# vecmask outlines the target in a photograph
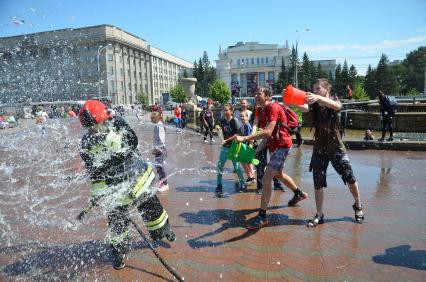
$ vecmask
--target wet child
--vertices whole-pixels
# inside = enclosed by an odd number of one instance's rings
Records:
[[[221,149],[217,166],[217,178],[216,197],[223,197],[223,185],[222,181],[223,171],[225,164],[227,160],[227,155],[231,145],[233,136],[238,134],[238,125],[237,121],[233,116],[233,107],[229,104],[225,104],[223,109],[224,113],[223,117],[220,121],[220,126],[223,133],[224,140],[222,149]],[[247,188],[245,184],[244,177],[240,167],[239,162],[232,160],[233,167],[239,178],[239,183],[235,183],[235,190],[239,192],[246,192]]]
[[[170,189],[169,188],[165,171],[164,166],[166,156],[165,132],[165,128],[161,120],[161,114],[158,112],[152,112],[151,117],[151,121],[155,126],[153,132],[153,149],[152,153],[155,157],[155,164],[158,175],[159,176],[160,186],[158,189],[159,192],[164,192]]]
[[[366,129],[365,134],[364,140],[367,141],[374,140],[374,135],[373,137],[372,132],[371,130],[367,130]]]
[[[242,111],[239,113],[241,121],[242,126],[241,124],[240,130],[241,136],[250,136],[252,133],[252,126],[250,125],[249,118],[249,112],[247,111]],[[248,163],[241,163],[241,165],[245,171],[247,176],[246,184],[250,184],[255,183],[254,172],[253,165]],[[248,142],[245,143],[248,145]]]
[[[327,79],[317,79],[313,86],[313,93],[308,94],[306,100],[307,104],[297,107],[304,112],[312,111],[313,123],[315,130],[312,159],[311,160],[310,171],[313,171],[313,177],[315,192],[316,210],[316,214],[312,219],[308,221],[307,227],[314,227],[320,224],[324,223],[323,202],[324,198],[323,188],[327,187],[326,176],[327,167],[330,162],[336,171],[341,177],[344,183],[348,185],[350,191],[355,201],[352,207],[355,213],[355,220],[360,223],[364,220],[364,216],[360,196],[359,188],[350,163],[346,150],[339,133],[339,122],[337,113],[341,110],[342,105],[337,99],[331,96],[331,85]]]

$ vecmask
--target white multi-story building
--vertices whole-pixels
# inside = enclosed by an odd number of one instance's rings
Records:
[[[177,82],[179,76],[186,68],[190,74],[193,64],[149,45],[147,41],[111,25],[101,25],[74,29],[64,29],[10,37],[0,38],[0,102],[14,102],[29,100],[36,102],[45,101],[83,100],[97,96],[110,96],[115,104],[132,104],[136,102],[137,95],[142,92],[147,95],[150,104],[161,101],[161,93],[167,93]]]
[[[238,87],[240,96],[254,96],[257,86],[268,86],[272,87],[281,69],[283,58],[285,65],[289,64],[291,51],[288,46],[281,47],[276,44],[261,44],[257,42],[238,42],[235,46],[229,46],[225,51],[219,50],[218,60],[216,62],[218,77],[226,83],[232,88]]]
[[[290,61],[291,51],[288,46],[288,42],[284,47],[277,44],[261,44],[257,42],[238,42],[235,46],[230,46],[225,50],[219,50],[218,60],[215,59],[218,77],[222,80],[232,89],[239,88],[239,96],[254,96],[256,88],[265,86],[273,88],[275,82],[281,70],[282,62],[288,67]],[[312,61],[316,64],[321,64],[322,68],[327,71],[332,71],[333,75],[336,64],[334,60],[322,60],[318,61]]]
[[[170,89],[177,85],[179,77],[182,77],[185,69],[190,73],[190,69],[193,69],[193,64],[152,46],[149,46],[151,57],[152,88],[152,91],[155,103],[161,103],[162,101],[161,97],[164,93],[168,93]]]

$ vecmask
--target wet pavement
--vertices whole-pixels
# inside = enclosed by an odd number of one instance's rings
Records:
[[[175,271],[187,281],[426,281],[426,205],[425,182],[426,152],[397,151],[348,151],[360,187],[366,218],[363,224],[354,223],[351,194],[331,167],[328,172],[328,187],[325,193],[325,224],[309,230],[305,222],[315,214],[312,175],[308,170],[312,147],[308,145],[293,149],[286,162],[285,171],[294,178],[299,187],[309,193],[309,198],[295,207],[286,206],[293,193],[275,191],[271,199],[268,215],[270,225],[256,232],[244,229],[245,220],[255,215],[261,198],[254,193],[255,186],[249,186],[249,193],[240,194],[233,191],[236,176],[228,162],[224,182],[225,198],[214,197],[216,181],[215,167],[220,146],[217,142],[204,144],[201,136],[190,130],[178,134],[174,128],[168,128],[166,136],[168,149],[166,169],[169,175],[170,191],[157,194],[168,213],[177,238],[175,242],[154,242],[156,249]],[[127,267],[119,271],[111,268],[111,253],[106,242],[107,225],[102,207],[95,208],[82,222],[76,222],[75,217],[85,205],[89,196],[89,186],[77,151],[82,132],[77,120],[65,121],[49,121],[45,128],[34,126],[8,134],[0,144],[0,281],[104,280],[113,281],[175,281],[132,227],[133,249],[126,261]],[[152,126],[129,117],[129,121],[139,137],[140,149],[146,158],[151,158],[150,151]],[[142,226],[141,218],[134,210],[130,215]]]

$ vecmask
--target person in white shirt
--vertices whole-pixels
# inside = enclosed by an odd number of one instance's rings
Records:
[[[45,112],[43,107],[41,106],[39,106],[35,115],[36,115],[36,123],[39,124],[45,123],[49,117],[47,113]]]
[[[164,164],[166,156],[165,132],[165,127],[161,120],[160,112],[152,112],[151,117],[151,122],[155,124],[153,135],[153,149],[152,153],[155,157],[155,166],[161,183],[158,192],[164,192],[170,189],[167,182],[167,178],[164,167]]]

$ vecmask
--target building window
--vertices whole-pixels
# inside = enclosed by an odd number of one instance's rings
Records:
[[[253,66],[254,62],[254,58],[251,58],[251,63]]]
[[[137,84],[134,84],[134,87],[136,93],[137,91]]]
[[[131,87],[131,83],[129,81],[128,85],[128,89],[131,91],[132,90]]]
[[[264,64],[264,58],[262,56],[261,60],[261,64]]]
[[[113,61],[113,55],[111,54],[107,54],[107,57],[108,61]]]
[[[120,68],[121,77],[122,76],[124,76],[124,73],[122,68]]]
[[[257,64],[259,64],[259,58],[256,58]]]
[[[240,59],[237,59],[237,65],[240,66]]]
[[[121,81],[121,90],[124,91],[124,83],[125,82]]]
[[[268,57],[265,58],[266,64],[268,64]]]
[[[115,74],[114,73],[114,69],[113,66],[110,66],[109,73],[111,75]]]
[[[110,82],[111,87],[111,91],[110,92],[114,93],[114,82],[112,79]]]
[[[265,73],[263,72],[259,72],[259,85],[261,86],[265,86]]]

